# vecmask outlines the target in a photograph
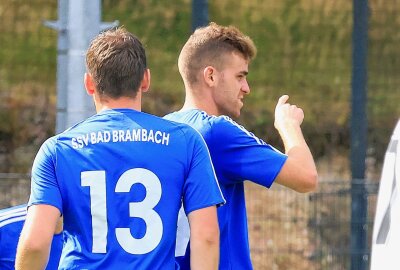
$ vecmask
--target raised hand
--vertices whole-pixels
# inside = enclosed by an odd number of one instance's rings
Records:
[[[286,102],[290,99],[288,95],[284,95],[279,98],[275,110],[275,120],[274,125],[277,130],[281,130],[282,129],[287,125],[296,125],[300,126],[302,123],[304,118],[304,114],[303,110],[295,105]]]

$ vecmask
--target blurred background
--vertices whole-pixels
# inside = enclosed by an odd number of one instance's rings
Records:
[[[245,1],[220,0],[207,3],[209,20],[224,25],[233,24],[253,39],[258,49],[257,57],[250,65],[248,79],[251,89],[238,122],[267,142],[283,150],[282,142],[273,126],[273,115],[276,101],[283,94],[289,94],[291,101],[304,109],[303,131],[317,162],[320,178],[319,190],[310,194],[298,194],[276,186],[268,190],[253,184],[246,185],[251,250],[255,269],[355,269],[350,260],[354,254],[360,255],[366,266],[369,261],[370,243],[377,192],[383,159],[391,134],[400,115],[400,36],[400,0],[368,0],[367,96],[366,111],[368,121],[365,166],[365,178],[361,182],[367,215],[365,222],[355,225],[368,236],[364,250],[354,250],[350,243],[352,234],[351,195],[356,182],[352,180],[350,158],[351,138],[350,133],[353,37],[353,2],[348,0],[327,1],[317,0],[249,0]],[[1,0],[0,8],[0,208],[27,202],[29,191],[29,175],[34,156],[45,139],[55,134],[57,107],[57,31],[44,25],[45,21],[58,19],[57,0]],[[151,90],[144,98],[144,111],[161,116],[180,108],[184,98],[183,84],[178,73],[177,58],[180,50],[192,30],[192,0],[161,1],[149,0],[102,0],[101,5],[101,17],[103,21],[117,21],[141,39],[147,50],[148,64],[152,74]]]

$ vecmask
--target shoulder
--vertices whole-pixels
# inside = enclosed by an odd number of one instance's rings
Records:
[[[27,205],[25,204],[24,204],[16,206],[0,210],[0,230],[4,229],[6,225],[22,225],[26,218],[26,209]]]
[[[189,125],[198,131],[205,138],[207,138],[212,127],[218,128],[219,126],[223,127],[227,122],[223,117],[210,115],[205,112],[201,110],[195,109],[190,110],[173,112],[167,115],[163,118],[181,123],[185,123]]]
[[[154,126],[155,128],[158,127],[168,130],[174,131],[182,134],[182,135],[186,134],[190,134],[194,132],[193,128],[192,128],[187,124],[177,121],[172,120],[174,119],[170,119],[167,117],[161,117],[154,115],[142,112],[142,116]]]
[[[253,142],[260,145],[266,145],[266,143],[261,139],[231,118],[227,116],[223,115],[224,116],[213,117],[210,121],[210,129],[214,137],[222,138],[222,136],[226,140],[237,140],[244,141]]]
[[[51,153],[54,153],[57,143],[58,139],[61,135],[59,134],[60,135],[56,135],[49,138],[44,141],[39,150],[38,155],[44,155],[48,156],[53,154]]]
[[[221,116],[209,116],[208,119],[209,124],[211,128],[216,129],[223,131],[227,129],[230,131],[236,131],[240,132],[243,131],[247,131],[243,126],[239,124],[231,118],[227,116],[223,115]]]
[[[188,111],[180,112],[175,112],[168,114],[162,118],[164,119],[164,120],[169,122],[173,125],[174,125],[184,133],[196,136],[198,135],[199,127],[198,123],[203,117],[203,113],[202,115],[201,111],[195,110],[192,110]]]
[[[7,215],[15,213],[22,212],[26,213],[27,204],[23,204],[19,205],[7,208],[1,209],[0,210],[0,217],[3,217]]]
[[[200,133],[194,128],[188,124],[184,123],[181,123],[170,121],[173,126],[177,129],[177,131],[181,136],[182,140],[185,140],[186,145],[187,144],[191,142],[195,142],[196,145],[198,141],[203,141],[203,139]]]

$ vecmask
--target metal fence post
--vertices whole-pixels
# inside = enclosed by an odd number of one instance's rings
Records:
[[[68,64],[67,75],[68,79],[67,94],[67,101],[68,105],[67,110],[67,116],[66,125],[69,127],[94,113],[94,110],[91,99],[87,94],[84,88],[83,82],[83,78],[85,71],[85,53],[89,44],[91,39],[100,31],[100,20],[99,13],[100,4],[98,0],[93,1],[69,0],[68,11]]]
[[[205,26],[207,25],[209,21],[208,14],[208,0],[192,0],[192,32],[193,32],[199,27]]]
[[[368,265],[367,240],[367,197],[365,193],[365,167],[367,140],[366,138],[367,130],[366,104],[367,64],[368,20],[368,0],[353,0],[353,44],[352,55],[353,59],[352,70],[352,81],[351,120],[351,159],[352,183],[351,222],[350,250],[351,254],[351,270],[362,270],[367,269]]]
[[[56,133],[59,133],[69,127],[91,115],[95,112],[92,99],[86,93],[83,83],[83,76],[85,72],[85,53],[92,38],[96,36],[101,31],[110,28],[118,26],[119,22],[105,23],[101,23],[101,4],[99,0],[84,1],[78,0],[58,0],[58,9],[59,21],[45,21],[45,25],[58,31],[57,60],[57,104]]]
[[[67,67],[68,61],[67,57],[68,41],[67,25],[68,17],[68,0],[58,0],[58,21],[45,21],[44,25],[50,28],[54,29],[58,31],[57,52],[57,76],[56,74],[57,82],[56,86],[57,90],[56,119],[55,134],[59,133],[66,129],[67,125],[66,124],[67,97],[67,88],[68,80],[66,75],[67,73]]]

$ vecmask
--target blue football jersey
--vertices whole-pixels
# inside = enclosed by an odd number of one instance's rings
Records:
[[[248,180],[269,188],[277,176],[286,160],[287,156],[274,148],[226,116],[211,116],[200,110],[188,110],[168,114],[165,118],[171,120],[188,124],[200,132],[208,146],[215,170],[221,189],[226,200],[226,204],[218,209],[218,215],[220,230],[220,270],[238,269],[243,270],[252,269],[248,236],[247,218],[245,202],[244,181]],[[181,253],[177,253],[177,260],[180,264],[182,269],[188,269],[188,248],[183,258]],[[181,238],[176,242],[184,242]]]
[[[29,204],[49,204],[58,208],[64,217],[64,243],[59,269],[179,269],[174,258],[178,212],[182,203],[186,213],[209,206],[221,204],[224,200],[217,182],[206,145],[200,135],[188,125],[171,122],[158,117],[141,112],[128,109],[115,109],[102,111],[58,135],[49,139],[44,143],[36,156],[32,170],[32,190]]]
[[[22,228],[26,218],[26,210],[27,204],[22,204],[24,205],[20,205],[0,210],[0,270],[11,270],[15,269],[15,264],[16,252],[19,239]],[[46,270],[54,270],[58,269],[58,265],[60,257],[63,244],[62,233],[54,235],[50,253],[49,260],[47,265]]]

